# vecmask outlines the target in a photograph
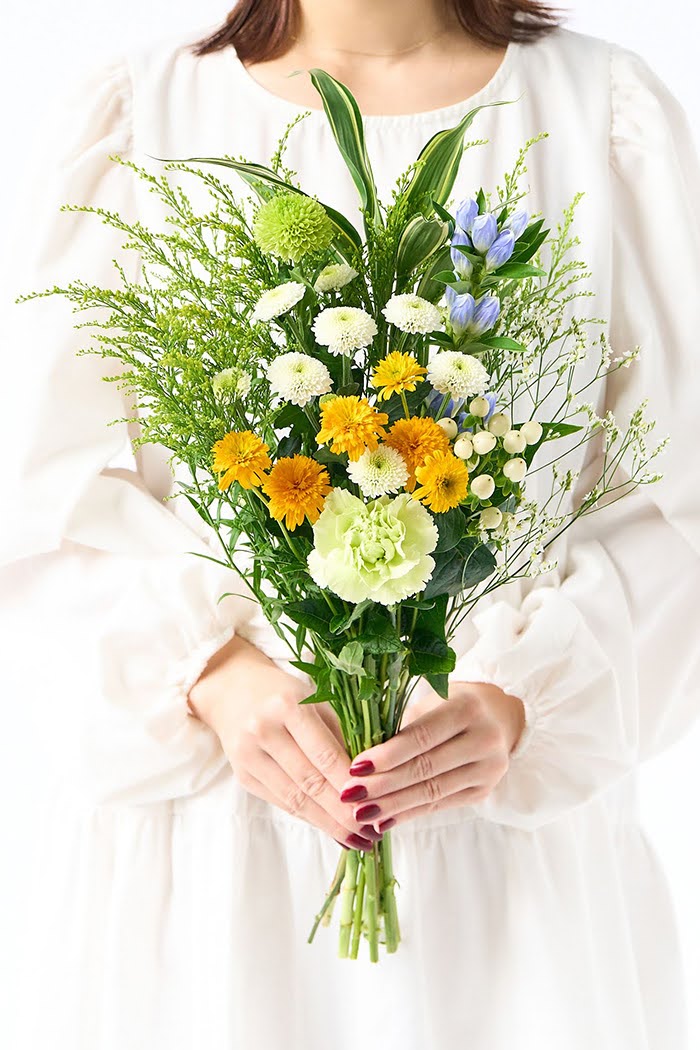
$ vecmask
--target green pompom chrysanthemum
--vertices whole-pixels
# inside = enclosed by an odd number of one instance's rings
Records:
[[[314,198],[291,192],[283,192],[277,194],[259,208],[253,224],[253,233],[256,242],[262,250],[278,256],[294,264],[304,256],[312,252],[325,250],[330,244],[334,235],[333,225],[322,205]]]

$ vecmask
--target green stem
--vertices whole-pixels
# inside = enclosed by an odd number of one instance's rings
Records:
[[[351,959],[356,959],[358,956],[359,943],[362,929],[362,922],[363,916],[366,881],[364,864],[362,865],[357,888],[356,897],[355,912],[353,922],[350,955]]]
[[[377,854],[378,846],[376,842],[371,852],[365,852],[363,859],[366,881],[366,892],[365,915],[367,930],[367,937],[369,944],[370,962],[378,962],[379,957],[378,920],[379,903],[377,881]]]
[[[346,851],[342,850],[338,865],[328,894],[319,912],[316,916],[312,929],[308,938],[307,943],[312,943],[314,937],[319,925],[339,892],[345,874],[346,864]]]
[[[360,860],[358,851],[353,850],[346,853],[346,867],[341,890],[340,935],[339,944],[339,958],[348,958],[349,952],[350,937],[354,916],[354,903],[357,879],[358,865]]]
[[[379,844],[379,853],[382,866],[382,889],[386,947],[387,953],[394,953],[397,949],[401,938],[396,900],[394,889],[395,881],[393,871],[392,845],[390,832],[386,832],[383,839]]]

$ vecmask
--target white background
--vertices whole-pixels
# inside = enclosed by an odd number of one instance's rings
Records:
[[[0,169],[0,196],[10,214],[22,177],[21,157],[32,140],[34,126],[48,96],[65,88],[88,67],[165,33],[195,30],[221,20],[231,4],[214,0],[148,0],[121,0],[118,4],[85,0],[63,0],[58,4],[43,0],[29,5],[11,4],[3,14],[4,56],[0,65],[0,112],[3,148]],[[645,825],[665,864],[678,911],[687,966],[689,999],[696,1000],[700,979],[700,825],[697,803],[700,798],[700,726],[696,726],[683,742],[644,767],[642,781],[642,811]],[[700,82],[696,44],[700,22],[692,0],[667,0],[661,5],[628,0],[571,0],[568,26],[621,43],[643,54],[684,103],[700,137]],[[27,794],[32,779],[17,768],[19,749],[11,705],[21,704],[21,697],[5,697],[3,727],[0,733],[0,789],[2,828],[0,895],[10,903],[22,877],[20,868],[11,864],[10,858],[22,855],[23,844],[31,834],[32,800]],[[0,930],[0,990],[5,984],[4,976],[11,964],[11,931]],[[700,1046],[700,1005],[692,1017],[693,1035],[691,1046]]]

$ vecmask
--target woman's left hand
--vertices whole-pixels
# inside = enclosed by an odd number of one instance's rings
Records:
[[[519,740],[525,724],[525,713],[522,701],[490,683],[450,683],[450,699],[446,701],[434,693],[410,707],[403,727],[395,737],[358,754],[350,769],[352,778],[342,787],[341,800],[354,806],[354,818],[383,831],[427,812],[475,803],[484,799],[504,776],[509,766],[509,756]]]

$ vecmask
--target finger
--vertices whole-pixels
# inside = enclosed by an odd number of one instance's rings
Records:
[[[318,713],[307,707],[296,704],[290,708],[285,719],[285,724],[289,732],[312,765],[333,785],[338,795],[349,774],[350,758],[345,748]]]
[[[278,732],[265,743],[264,750],[275,761],[291,782],[318,805],[345,829],[345,833],[357,833],[359,828],[349,807],[341,801],[339,793],[330,783],[325,776],[306,756],[290,733],[282,726]]]
[[[396,817],[403,811],[426,805],[437,808],[439,803],[458,792],[485,783],[487,772],[484,762],[472,762],[442,774],[434,776],[397,792],[382,797],[357,804],[354,808],[354,817],[359,823],[371,821],[376,827],[389,817]]]
[[[361,763],[369,763],[373,768],[367,768],[365,772],[351,773],[351,775],[363,776],[394,769],[421,754],[425,754],[465,729],[462,709],[447,702],[442,706],[421,716],[400,731],[392,738],[361,753],[353,760],[352,767],[362,768]]]
[[[360,778],[347,780],[340,798],[347,802],[372,801],[378,802],[381,798],[459,767],[478,760],[483,751],[475,735],[468,732],[459,734],[430,751],[418,754],[408,761],[386,772],[367,775]]]
[[[423,804],[410,809],[404,810],[391,819],[391,827],[406,823],[420,816],[427,815],[436,811],[476,804],[488,796],[490,789],[482,784],[469,787],[444,798],[435,803]],[[382,821],[380,818],[376,823],[378,827],[382,827]],[[384,827],[385,831],[390,829]]]
[[[345,752],[346,748],[342,730],[337,716],[335,712],[329,704],[324,702],[314,706],[318,715],[331,731],[338,741]]]

